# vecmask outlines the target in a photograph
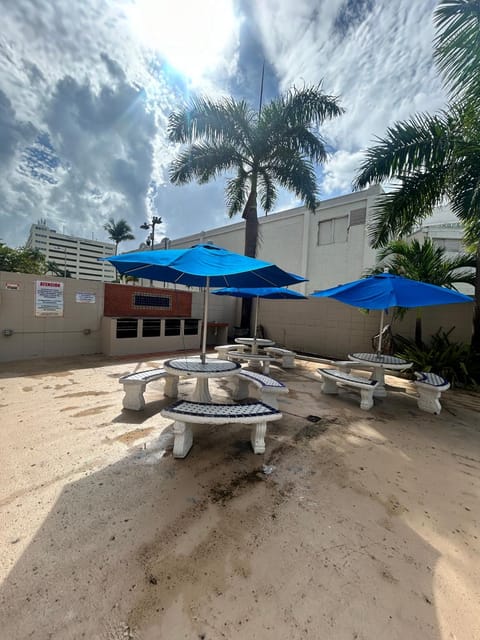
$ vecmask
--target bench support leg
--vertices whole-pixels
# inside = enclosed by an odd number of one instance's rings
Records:
[[[171,375],[167,375],[165,379],[164,394],[166,397],[173,398],[178,398],[178,377]]]
[[[277,396],[276,394],[267,392],[260,390],[259,397],[260,395],[260,400],[271,407],[275,409],[278,409],[278,401]]]
[[[442,408],[440,401],[441,393],[435,389],[429,389],[416,387],[419,395],[417,402],[418,408],[424,411],[434,414],[440,414]]]
[[[124,390],[125,394],[122,403],[124,408],[126,409],[139,411],[144,409],[145,405],[145,401],[143,395],[146,387],[145,383],[140,382],[136,384],[124,384]]]
[[[232,398],[235,400],[243,400],[249,396],[249,383],[245,380],[239,377],[236,377],[235,384],[232,394]]]
[[[287,355],[283,355],[285,356],[282,356],[282,367],[285,368],[293,368],[295,367],[294,356]]]
[[[266,421],[262,421],[253,426],[251,433],[251,442],[253,450],[255,454],[261,454],[265,452],[265,437],[266,433],[267,425]]]
[[[185,458],[192,446],[193,442],[193,437],[191,425],[180,421],[176,421],[173,428],[174,438],[173,456],[176,458]]]
[[[323,382],[321,390],[323,394],[337,394],[338,392],[337,383],[331,379],[323,378]]]
[[[360,408],[364,410],[369,410],[373,407],[374,403],[373,398],[373,394],[372,390],[366,389],[362,389],[360,390],[361,398]]]
[[[268,375],[269,375],[270,369],[270,361],[263,361],[263,365],[262,370],[263,374]]]

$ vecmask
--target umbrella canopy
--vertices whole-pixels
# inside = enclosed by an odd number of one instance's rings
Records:
[[[380,326],[379,352],[381,349],[381,339],[383,327],[384,311],[391,307],[397,306],[404,307],[418,307],[469,302],[473,302],[470,297],[453,290],[387,273],[382,273],[324,290],[311,293],[312,297],[330,297],[352,306],[369,309],[382,309]]]
[[[301,293],[297,291],[279,287],[245,288],[231,287],[227,287],[211,292],[216,295],[225,295],[243,298],[256,298],[257,302],[255,311],[254,332],[254,338],[256,338],[257,332],[259,302],[259,298],[274,299],[307,299],[307,297]]]
[[[352,306],[370,309],[387,309],[394,306],[407,307],[418,307],[467,302],[472,302],[470,297],[453,290],[387,273],[382,273],[324,290],[312,293],[312,297],[331,297]]]
[[[212,244],[199,244],[187,249],[153,250],[135,252],[102,258],[112,263],[120,274],[191,286],[205,287],[202,347],[202,360],[205,361],[206,347],[206,335],[208,311],[208,290],[210,286],[262,287],[267,286],[285,286],[305,281],[305,278],[286,272],[274,264],[238,254]]]
[[[206,287],[244,287],[285,286],[305,281],[305,278],[286,272],[274,264],[238,254],[212,244],[199,244],[187,249],[153,250],[135,252],[104,258],[113,264],[119,273],[149,279],[191,286]]]

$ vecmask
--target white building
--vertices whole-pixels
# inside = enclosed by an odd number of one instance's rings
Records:
[[[283,269],[307,277],[309,281],[296,286],[298,290],[307,293],[359,278],[369,268],[376,263],[376,251],[369,246],[367,227],[376,198],[382,191],[381,187],[374,186],[366,190],[322,201],[314,214],[303,206],[259,217],[259,240],[257,258],[275,263]],[[210,242],[239,253],[243,253],[245,221],[169,241],[169,248],[189,247],[200,242]]]
[[[65,274],[69,272],[73,278],[109,282],[115,280],[116,276],[115,269],[109,262],[99,261],[98,258],[114,255],[115,245],[111,243],[106,243],[62,234],[48,227],[45,220],[41,220],[36,224],[32,224],[26,245],[27,247],[37,249],[45,256],[47,261],[55,262]]]
[[[308,278],[308,282],[294,287],[307,294],[317,290],[358,279],[376,264],[377,251],[370,246],[369,230],[377,197],[384,192],[380,185],[375,185],[365,190],[333,198],[320,202],[314,214],[303,206],[259,217],[259,241],[257,257],[274,263],[286,270]],[[436,209],[433,215],[425,220],[411,238],[431,237],[438,246],[444,247],[449,255],[454,255],[463,250],[461,225],[447,205]],[[156,248],[183,248],[202,242],[210,242],[242,254],[244,247],[245,221],[236,223],[173,240],[164,239]],[[466,293],[472,293],[472,287],[464,285],[462,290]]]

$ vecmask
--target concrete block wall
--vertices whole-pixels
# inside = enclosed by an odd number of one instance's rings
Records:
[[[262,300],[259,313],[259,322],[265,328],[266,336],[290,349],[319,355],[325,357],[344,358],[351,352],[371,352],[372,348],[371,338],[378,333],[380,322],[380,311],[372,311],[367,314],[358,309],[334,300],[310,298],[306,300],[291,301],[287,300]],[[431,307],[421,309],[422,319],[423,337],[425,341],[441,327],[445,330],[455,327],[449,339],[470,344],[472,324],[473,304],[466,303]],[[414,339],[416,309],[409,309],[403,320],[395,319],[392,332]],[[389,313],[385,318],[385,324],[391,323],[392,318]]]
[[[79,354],[101,353],[101,321],[103,314],[103,283],[101,282],[6,272],[0,272],[0,361],[8,361],[41,357],[55,357]],[[62,317],[36,317],[35,312],[35,289],[37,280],[57,282],[62,282],[64,286],[64,309]],[[79,293],[94,295],[95,303],[77,302]],[[11,335],[4,335],[11,331]]]

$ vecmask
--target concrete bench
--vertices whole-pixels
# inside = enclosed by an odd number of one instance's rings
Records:
[[[231,351],[239,351],[243,352],[245,348],[245,345],[233,344],[228,344],[226,345],[219,345],[214,347],[218,354],[218,359],[228,359],[228,353]]]
[[[282,419],[282,414],[275,409],[262,402],[258,402],[246,404],[229,404],[202,403],[180,400],[161,411],[162,417],[174,419],[174,442],[173,455],[177,458],[183,458],[187,455],[193,444],[192,423],[207,424],[224,424],[231,423],[252,424],[251,442],[254,453],[259,454],[264,453],[267,422]]]
[[[249,387],[253,387],[258,390],[261,401],[276,409],[278,408],[277,394],[288,393],[288,388],[282,383],[264,374],[244,369],[240,369],[235,375],[235,385],[232,396],[234,400],[243,400],[249,396]]]
[[[164,395],[175,399],[178,395],[178,377],[170,375],[162,368],[148,370],[129,374],[120,378],[119,383],[123,384],[125,394],[122,402],[124,409],[137,410],[142,410],[145,406],[144,394],[147,384],[153,381],[164,378],[165,380]]]
[[[450,383],[445,379],[437,374],[426,372],[414,372],[417,378],[415,384],[418,395],[417,405],[421,410],[435,414],[440,414],[441,410],[440,398],[442,392],[450,388]]]
[[[268,355],[280,361],[281,366],[284,368],[295,368],[295,360],[296,354],[289,350],[277,347],[265,347],[264,350]]]
[[[373,399],[373,395],[378,382],[366,379],[366,378],[353,375],[344,371],[336,369],[318,369],[317,371],[323,377],[322,392],[326,394],[338,394],[338,386],[349,387],[356,390],[360,390],[361,399],[360,408],[366,410],[372,409],[374,403]]]

